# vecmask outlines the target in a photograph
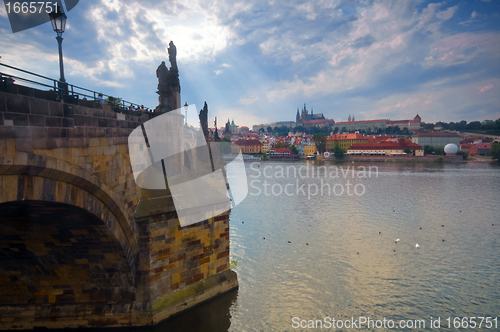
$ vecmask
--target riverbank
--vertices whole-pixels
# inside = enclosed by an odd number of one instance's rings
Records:
[[[344,161],[367,162],[384,162],[407,163],[435,163],[440,162],[438,158],[442,157],[442,163],[454,163],[467,162],[467,160],[463,160],[462,156],[378,156],[345,155],[343,159]],[[335,161],[335,158],[325,158],[321,156],[317,156],[317,160],[330,160]]]

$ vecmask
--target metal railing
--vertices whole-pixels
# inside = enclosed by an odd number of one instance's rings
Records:
[[[63,100],[64,96],[67,95],[71,96],[77,100],[90,100],[102,104],[106,103],[112,106],[116,111],[134,109],[138,111],[151,111],[147,108],[141,109],[141,105],[102,93],[71,84],[61,82],[57,80],[41,75],[15,67],[6,64],[0,63],[0,66],[8,68],[14,71],[17,75],[6,73],[0,71],[0,83],[3,87],[7,87],[17,81],[22,82],[35,89],[40,89],[40,88],[53,90],[59,97],[59,100]],[[27,74],[33,76],[29,78],[18,76],[23,74]]]

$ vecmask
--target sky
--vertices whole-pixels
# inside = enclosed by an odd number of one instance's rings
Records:
[[[66,80],[70,83],[153,108],[158,104],[156,69],[163,60],[169,66],[167,48],[171,40],[176,44],[182,103],[195,104],[199,111],[206,100],[209,109],[210,127],[216,115],[219,128],[229,119],[246,126],[277,121],[295,120],[296,110],[304,106],[337,121],[346,121],[351,113],[358,119],[411,119],[418,113],[424,122],[500,119],[500,0],[478,0],[434,2],[422,1],[316,0],[312,1],[274,0],[171,0],[82,0],[69,12],[63,45]],[[56,79],[59,75],[57,43],[50,22],[14,34],[11,29],[5,7],[0,8],[0,62]],[[189,123],[196,123],[197,116],[188,113]],[[10,72],[1,66],[0,72]]]

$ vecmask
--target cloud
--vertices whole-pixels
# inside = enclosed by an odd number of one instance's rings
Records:
[[[457,6],[450,7],[445,10],[440,12],[436,14],[436,17],[443,20],[449,20],[454,14],[458,8],[458,4]]]
[[[252,119],[248,114],[262,121],[294,120],[296,108],[306,102],[332,118],[346,118],[349,113],[359,114],[359,118],[412,116],[415,111],[428,118],[436,116],[437,109],[451,121],[465,109],[454,100],[461,100],[475,115],[474,102],[487,112],[496,112],[492,106],[497,100],[492,95],[499,83],[494,80],[500,71],[500,32],[492,14],[482,15],[484,3],[470,9],[466,4],[451,6],[449,2],[396,1],[392,0],[369,1],[359,0],[339,1],[311,0],[306,3],[280,0],[155,1],[147,0],[99,1],[83,1],[70,14],[63,46],[67,79],[72,83],[120,96],[153,107],[157,103],[155,70],[161,61],[168,61],[167,47],[171,39],[176,44],[183,102],[202,104],[205,99],[209,102],[212,116],[222,110],[235,112],[235,121],[250,127]],[[15,35],[10,32],[7,20],[0,20],[2,61],[50,77],[58,77],[57,45],[50,24]],[[480,91],[489,84],[494,86],[488,94]],[[463,100],[463,94],[471,97],[470,101]]]
[[[250,105],[252,104],[259,99],[257,96],[251,96],[253,97],[242,98],[244,97],[240,98],[239,103],[243,105]]]
[[[436,65],[446,66],[455,65],[472,61],[477,56],[496,57],[496,56],[500,50],[500,34],[490,34],[492,33],[479,34],[463,33],[449,36],[439,40],[432,44],[429,56],[425,58],[424,66],[438,66]]]
[[[478,94],[484,93],[485,92],[494,88],[494,86],[490,83],[488,83],[488,84],[484,86],[480,89]]]

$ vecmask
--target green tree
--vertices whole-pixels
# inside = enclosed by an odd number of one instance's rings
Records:
[[[325,152],[326,140],[326,135],[323,133],[317,133],[313,135],[313,140],[319,153],[321,153],[321,154]]]
[[[289,149],[291,150],[293,154],[298,155],[298,151],[295,145],[290,145]]]
[[[307,132],[306,128],[303,126],[299,126],[295,127],[295,132],[300,132],[304,133]]]
[[[458,150],[457,155],[461,155],[463,158],[463,160],[466,160],[468,157],[468,153],[464,151],[459,151]]]
[[[272,127],[270,126],[267,127],[267,132],[270,133],[272,132]]]
[[[263,133],[265,131],[264,128],[260,128],[259,130],[259,134],[261,131]]]
[[[446,155],[446,153],[444,151],[444,147],[438,147],[434,148],[434,153],[437,155]]]
[[[408,154],[408,155],[412,154],[412,153],[411,149],[407,148],[404,150],[404,153]]]
[[[492,157],[492,159],[496,159],[499,163],[500,161],[500,143],[498,142],[493,142],[491,147],[490,154]]]
[[[432,154],[434,152],[434,148],[433,147],[429,145],[425,145],[424,148],[424,153],[427,155]]]
[[[333,152],[336,159],[342,159],[344,156],[344,152],[342,148],[340,146],[338,142],[334,147]]]
[[[467,124],[466,129],[469,130],[476,130],[481,129],[481,123],[478,121],[474,121]]]
[[[344,126],[343,126],[341,131],[344,132],[348,131],[346,130],[348,129]]]
[[[283,148],[285,147],[284,143],[280,141],[281,142],[277,142],[274,147],[276,148],[274,149]]]
[[[423,122],[421,123],[422,129],[431,130],[434,128],[434,124],[432,123],[427,123]]]

